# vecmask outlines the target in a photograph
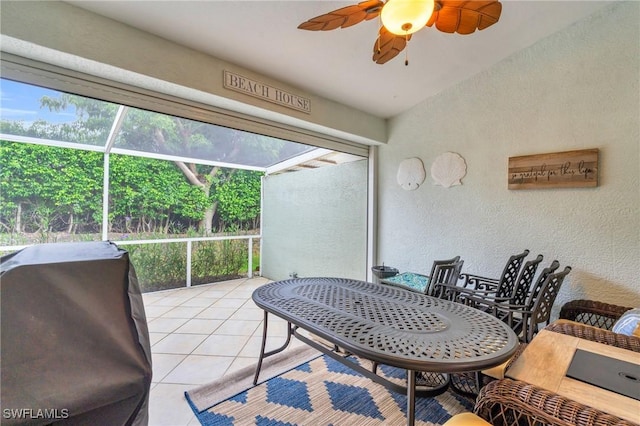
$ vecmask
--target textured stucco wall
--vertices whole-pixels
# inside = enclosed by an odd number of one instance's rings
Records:
[[[389,145],[380,147],[379,156],[378,261],[407,270],[428,272],[433,260],[460,254],[465,261],[464,271],[498,277],[508,256],[528,247],[532,255],[544,254],[544,267],[554,259],[573,268],[556,301],[555,316],[561,304],[573,298],[590,298],[619,304],[640,306],[640,88],[640,2],[626,2],[614,4],[512,56],[483,73],[425,102],[391,121]],[[600,182],[598,188],[531,190],[507,190],[507,164],[510,156],[563,151],[589,148],[600,148]],[[416,157],[423,159],[428,175],[433,159],[447,151],[457,152],[467,160],[467,173],[462,185],[447,189],[432,185],[431,177],[418,191],[403,191],[396,182],[397,165],[405,158]]]
[[[276,280],[289,278],[289,273],[296,272],[300,277],[319,276],[333,276],[360,279],[365,279],[366,274],[367,176],[367,160],[363,160],[344,164],[265,177],[264,183],[262,230],[262,252],[263,276]]]

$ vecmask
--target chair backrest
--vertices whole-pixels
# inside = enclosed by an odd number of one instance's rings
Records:
[[[499,288],[497,297],[502,298],[509,298],[512,304],[519,305],[524,305],[528,294],[531,287],[538,267],[543,259],[543,255],[539,254],[536,259],[527,261],[522,268],[518,277],[518,279],[508,284],[514,284],[512,285],[505,285]]]
[[[499,280],[498,287],[498,294],[502,294],[501,289],[504,287],[513,289],[518,276],[525,257],[529,254],[529,250],[525,249],[522,253],[510,256],[504,269]],[[501,297],[507,297],[511,295],[509,295]]]
[[[438,288],[438,284],[456,285],[459,278],[462,267],[464,263],[464,260],[460,260],[455,262],[446,264],[440,264],[436,265],[432,274],[430,277],[428,286],[425,290],[425,294],[432,296],[443,298],[445,295],[442,288]]]
[[[526,298],[526,300],[523,304],[526,306],[525,310],[532,311],[539,295],[549,275],[555,272],[559,267],[559,262],[555,259],[548,267],[543,269],[538,278],[535,284],[531,289]]]
[[[432,266],[431,271],[429,277],[433,277],[435,273],[436,267],[439,265],[443,265],[452,264],[457,262],[460,260],[460,256],[457,256],[451,259],[438,260],[434,260]]]
[[[559,292],[561,286],[566,276],[568,275],[572,268],[567,265],[563,271],[549,274],[543,284],[538,295],[533,301],[533,306],[526,329],[524,333],[525,341],[530,343],[538,328],[538,324],[545,323],[548,325],[551,313],[552,307]]]

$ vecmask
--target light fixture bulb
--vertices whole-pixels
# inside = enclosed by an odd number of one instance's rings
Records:
[[[433,13],[435,5],[435,0],[387,0],[381,11],[381,17],[382,23],[387,30],[392,33],[398,35],[408,35],[417,32],[425,26]]]

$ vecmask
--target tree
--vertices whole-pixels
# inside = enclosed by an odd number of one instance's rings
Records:
[[[236,223],[240,224],[257,220],[260,213],[260,205],[261,175],[254,172],[241,170],[234,174],[221,185],[217,189],[215,197],[220,206],[219,211],[220,219],[227,223]]]
[[[233,163],[237,161],[254,163],[265,158],[276,158],[279,152],[285,145],[285,141],[277,140],[254,134],[235,130],[177,117],[173,117],[141,110],[133,110],[135,126],[123,126],[121,136],[129,148],[151,150],[165,154],[179,155],[183,157],[204,157],[214,161]],[[235,174],[236,169],[225,169],[219,166],[205,166],[193,162],[175,161],[176,165],[192,185],[200,189],[211,202],[204,210],[204,214],[198,229],[209,234],[212,230],[220,200],[216,195],[216,190]]]
[[[169,162],[145,158],[119,155],[111,155],[110,169],[111,173],[110,202],[110,213],[114,221],[118,221],[118,229],[123,229],[127,232],[153,232],[157,230],[167,233],[172,223],[178,229],[188,228],[192,221],[200,221],[204,210],[210,201],[195,187],[189,184],[179,170]]]

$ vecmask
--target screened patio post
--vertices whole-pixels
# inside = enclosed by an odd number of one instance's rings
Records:
[[[252,259],[253,243],[253,238],[249,238],[248,241],[248,273],[247,271],[248,278],[252,278],[253,276],[253,268],[252,263],[253,263]]]
[[[128,106],[120,105],[117,111],[108,136],[104,147],[103,188],[102,240],[107,242],[108,238],[109,223],[108,219],[109,207],[109,176],[110,178],[109,168],[110,153],[113,147],[117,135],[121,127],[128,110]]]
[[[109,169],[110,157],[109,153],[104,153],[103,160],[104,164],[103,169],[103,187],[102,220],[102,240],[107,242],[108,238],[108,233],[109,225],[108,221],[109,205]]]
[[[191,287],[191,273],[192,267],[191,263],[192,257],[192,241],[188,239],[187,243],[186,264],[186,287]]]

